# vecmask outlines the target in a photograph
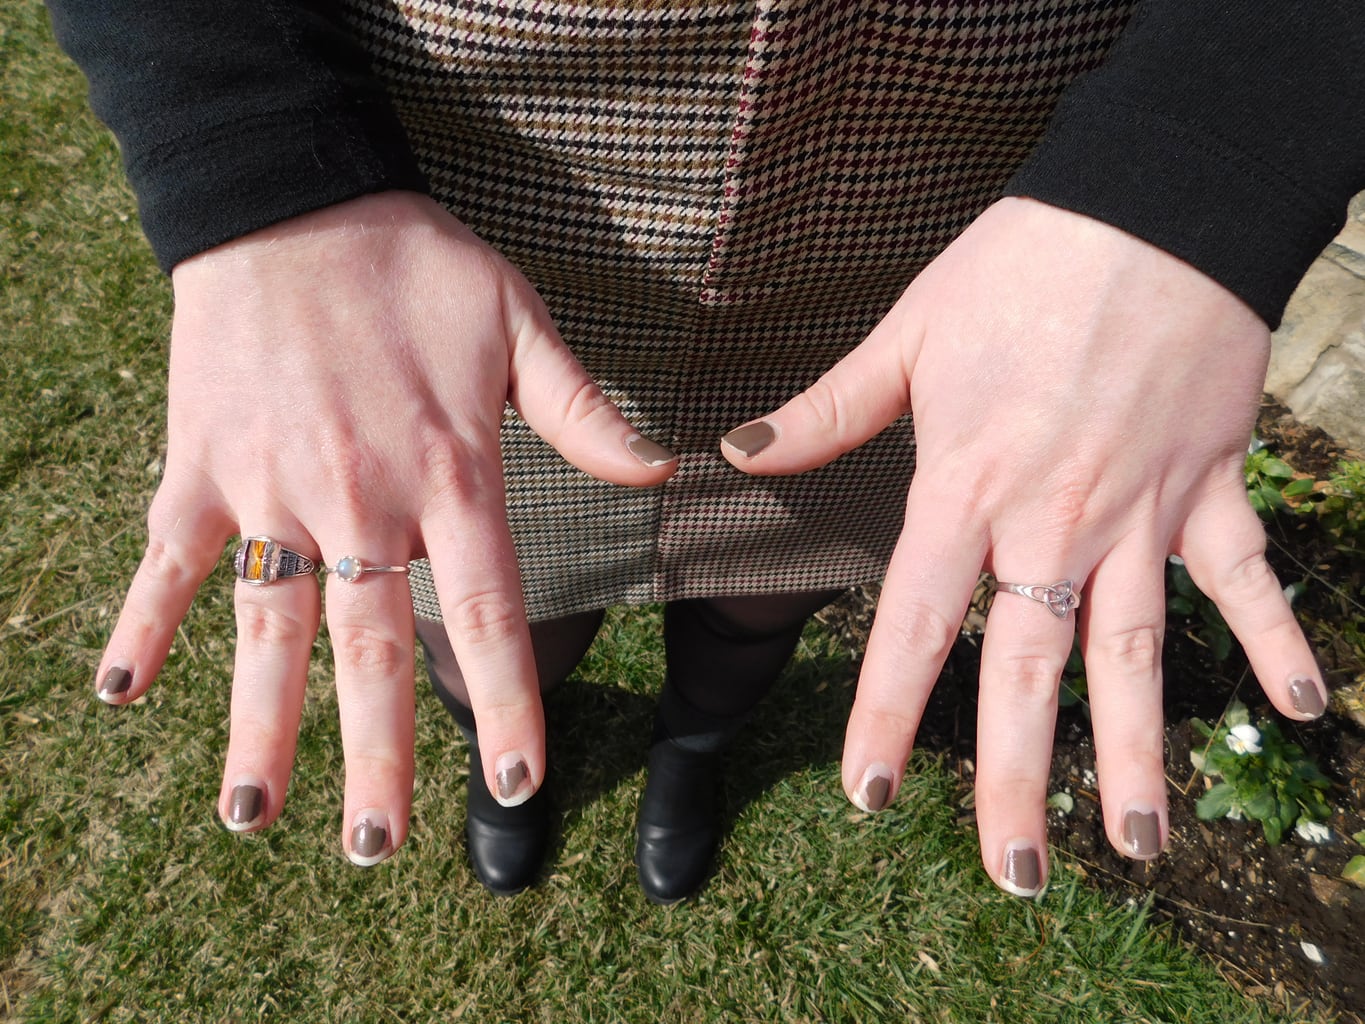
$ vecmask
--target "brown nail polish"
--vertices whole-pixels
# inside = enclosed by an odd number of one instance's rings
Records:
[[[890,801],[891,781],[883,776],[874,776],[865,783],[863,790],[863,798],[868,811],[879,811],[884,809]]]
[[[98,688],[98,693],[102,696],[119,696],[125,693],[130,689],[133,678],[130,669],[118,666],[114,666],[108,670]]]
[[[1325,703],[1317,685],[1313,680],[1303,677],[1299,677],[1291,680],[1288,689],[1292,705],[1299,713],[1316,717],[1321,715],[1325,709]]]
[[[1161,849],[1161,832],[1159,815],[1154,812],[1143,812],[1132,810],[1125,815],[1123,823],[1123,841],[1129,853],[1138,858],[1149,858],[1157,856]]]
[[[761,420],[734,429],[722,438],[723,443],[737,449],[747,457],[754,457],[770,445],[776,436],[775,430],[767,423]]]
[[[352,834],[352,850],[355,855],[364,858],[373,858],[383,851],[387,838],[387,830],[369,819],[364,817],[354,826]]]
[[[513,798],[526,780],[529,774],[528,769],[524,761],[518,761],[513,765],[498,771],[496,777],[498,793],[499,797],[505,800]]]
[[[231,793],[228,814],[231,824],[244,826],[250,824],[260,817],[263,809],[264,795],[260,788],[250,785],[240,785],[233,788]]]
[[[1039,856],[1036,850],[1030,847],[1016,847],[1006,851],[1003,872],[1004,879],[1010,889],[1017,895],[1031,896],[1037,893],[1041,884],[1041,870]]]
[[[653,468],[678,459],[676,453],[658,443],[637,434],[626,442],[627,449],[641,462],[647,466]]]

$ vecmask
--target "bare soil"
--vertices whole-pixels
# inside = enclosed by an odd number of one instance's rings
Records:
[[[1350,641],[1347,624],[1365,622],[1365,558],[1339,550],[1310,517],[1271,522],[1269,556],[1283,582],[1305,580],[1308,586],[1295,605],[1335,696],[1322,720],[1303,726],[1280,717],[1264,698],[1239,649],[1220,664],[1195,634],[1198,623],[1170,622],[1164,654],[1170,841],[1156,863],[1133,862],[1114,851],[1106,838],[1097,788],[1090,725],[1083,705],[1061,710],[1056,733],[1051,792],[1067,792],[1075,801],[1071,812],[1051,811],[1050,837],[1064,864],[1120,898],[1146,900],[1188,940],[1215,958],[1231,980],[1250,994],[1335,1012],[1344,1024],[1365,1024],[1365,892],[1340,878],[1347,860],[1365,850],[1350,838],[1365,829],[1365,717],[1359,708],[1365,680],[1359,641]],[[1259,716],[1274,717],[1332,781],[1333,841],[1316,846],[1291,833],[1280,846],[1269,846],[1254,822],[1200,822],[1193,808],[1206,783],[1190,764],[1191,745],[1205,742],[1190,728],[1191,717],[1216,722],[1234,696]],[[970,628],[982,621],[976,608],[944,671],[916,742],[921,748],[944,752],[963,780],[964,821],[969,821],[975,752],[976,691],[979,645]],[[1301,426],[1282,408],[1267,400],[1258,425],[1258,435],[1294,468],[1324,480],[1340,457],[1361,457],[1338,447],[1322,432]],[[847,636],[851,646],[861,651],[875,604],[875,591],[861,591],[822,614],[827,624]]]

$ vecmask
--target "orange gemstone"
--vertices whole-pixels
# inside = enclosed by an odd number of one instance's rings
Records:
[[[244,580],[259,582],[263,577],[264,560],[267,541],[254,539],[247,543],[246,561],[243,576]]]

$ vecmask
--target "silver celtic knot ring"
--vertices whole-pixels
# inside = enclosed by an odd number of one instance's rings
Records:
[[[378,573],[395,573],[406,574],[410,571],[407,565],[371,565],[352,555],[346,555],[339,559],[334,566],[323,566],[321,571],[325,574],[333,574],[343,581],[349,583],[358,583],[365,574]]]
[[[1080,596],[1075,592],[1073,580],[1060,580],[1053,584],[1019,584],[996,581],[995,590],[1015,594],[1043,604],[1058,618],[1065,619],[1069,613],[1078,608],[1081,602]]]
[[[234,556],[234,569],[238,579],[252,586],[262,586],[284,578],[311,575],[316,571],[316,566],[312,559],[284,546],[271,538],[264,536],[244,537]]]

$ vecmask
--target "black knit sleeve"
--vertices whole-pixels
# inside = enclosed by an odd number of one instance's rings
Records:
[[[57,40],[87,74],[92,108],[115,132],[138,201],[144,230],[164,270],[203,250],[280,220],[367,193],[391,189],[426,191],[427,186],[385,92],[369,71],[365,53],[348,34],[330,0],[48,0]]]
[[[1343,224],[1348,198],[1365,187],[1365,4],[1358,0],[1313,0],[1289,5],[1259,1],[1152,0],[1139,11],[1102,66],[1069,87],[1040,146],[1007,186],[1006,194],[1028,196],[1101,219],[1155,244],[1213,277],[1247,302],[1274,328],[1303,273]]]

